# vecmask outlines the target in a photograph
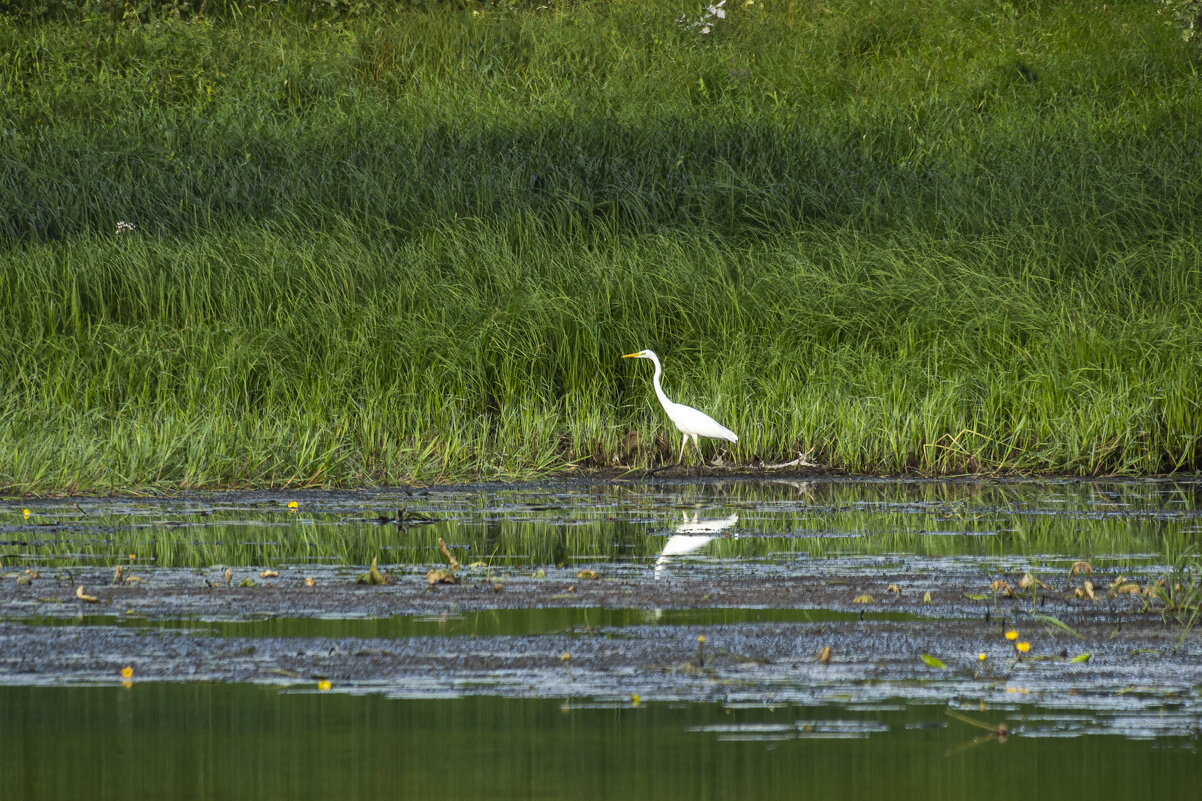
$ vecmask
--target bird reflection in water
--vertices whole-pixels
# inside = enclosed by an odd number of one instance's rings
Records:
[[[699,520],[696,512],[690,519],[687,513],[682,512],[683,522],[676,527],[672,536],[668,538],[655,564],[655,571],[658,576],[671,559],[698,551],[714,539],[715,535],[732,527],[739,519],[737,513],[732,513],[729,517]]]

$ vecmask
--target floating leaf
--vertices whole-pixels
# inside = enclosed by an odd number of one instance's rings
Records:
[[[1091,653],[1085,652],[1074,657],[1069,661],[1073,663],[1084,663],[1089,661],[1091,657]]]
[[[256,585],[254,581],[249,577],[242,579],[239,585],[240,587],[247,588],[255,587]]]
[[[581,579],[598,579],[600,574],[595,570],[585,569],[577,572],[577,577]]]
[[[1020,581],[1018,586],[1022,589],[1029,589],[1034,586],[1043,589],[1047,589],[1047,585],[1035,578],[1031,572],[1025,572]]]
[[[427,574],[426,578],[429,585],[442,584],[453,584],[457,583],[457,578],[452,570],[444,569],[431,569]]]
[[[867,594],[862,594],[855,597],[852,601],[852,603],[859,604],[865,604],[874,603],[875,599],[871,595]]]
[[[119,565],[114,569],[113,583],[118,584],[122,583],[123,579],[123,575],[124,571],[123,566]]]
[[[927,666],[938,669],[947,669],[946,663],[934,656],[924,653],[919,655],[921,659]]]
[[[929,604],[933,602],[932,595],[929,591],[925,591],[923,597],[923,603]]]
[[[1015,594],[1013,589],[1009,583],[1003,580],[999,579],[992,581],[990,587],[991,591],[1004,597],[1013,598]]]
[[[89,595],[84,593],[84,588],[82,585],[77,587],[76,592],[76,597],[80,600],[89,603],[99,603],[100,599],[94,596]]]
[[[1128,582],[1115,587],[1112,591],[1112,595],[1122,595],[1126,594],[1130,595],[1141,594],[1141,587],[1136,582]]]
[[[1080,573],[1089,574],[1093,572],[1092,566],[1086,561],[1077,561],[1072,564],[1069,572],[1071,576]]]
[[[547,575],[545,569],[540,568],[533,573],[532,578],[537,579],[545,579]]]
[[[900,587],[896,584],[889,584],[887,588],[887,592],[895,593],[896,594],[900,594]]]
[[[280,575],[278,571],[268,569],[261,571],[260,576],[264,578],[270,578],[277,577]]]
[[[227,587],[231,585],[232,579],[232,573],[231,569],[227,567],[224,572],[224,579]]]
[[[373,557],[368,573],[361,576],[356,580],[356,584],[383,585],[389,583],[387,578],[381,574],[378,568],[378,558]]]
[[[304,586],[312,588],[316,586],[315,578],[311,577],[306,577],[304,580]]]
[[[992,597],[988,594],[968,593],[963,593],[963,597],[975,601],[983,601],[988,600]]]
[[[1049,615],[1035,614],[1032,617],[1050,627],[1055,628],[1079,639],[1084,639],[1084,635],[1082,635],[1059,619]]]
[[[829,664],[832,657],[832,650],[830,646],[822,646],[819,650],[816,656],[817,661],[823,664]]]
[[[1094,588],[1092,582],[1086,580],[1081,587],[1073,590],[1074,597],[1091,600],[1095,600]]]
[[[458,569],[461,565],[450,551],[445,541],[442,537],[439,537],[438,542],[439,549],[443,557],[448,563],[452,570]]]

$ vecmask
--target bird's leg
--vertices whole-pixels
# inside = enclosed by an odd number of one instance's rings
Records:
[[[700,464],[703,468],[706,465],[703,452],[700,445],[699,438],[697,435],[693,435],[693,440],[698,452]]]
[[[689,440],[689,434],[682,434],[682,444],[677,464],[679,466],[683,464],[683,457],[686,445]]]

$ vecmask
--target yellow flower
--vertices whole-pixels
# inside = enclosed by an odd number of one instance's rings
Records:
[[[698,642],[703,644],[706,642],[706,638],[704,635],[700,635],[697,639]]]
[[[290,501],[287,506],[290,512],[294,513],[298,510],[299,505],[297,501]]]
[[[317,685],[318,690],[324,692],[330,690],[332,686],[331,682],[327,680],[320,680]]]
[[[1020,653],[1027,653],[1030,648],[1029,642],[1018,642],[1014,644],[1016,648]]]
[[[985,661],[987,657],[987,656],[985,652],[981,652],[978,656],[978,660],[981,661]]]
[[[1018,636],[1017,630],[1012,630],[1005,632],[1005,638],[1012,641],[1016,640]]]
[[[28,519],[31,515],[31,510],[27,508],[23,509],[23,514],[24,518]]]
[[[632,705],[636,706],[641,703],[641,697],[637,694],[632,694],[631,701]]]
[[[122,678],[127,680],[132,679],[134,672],[132,666],[127,665],[121,670],[120,674]]]

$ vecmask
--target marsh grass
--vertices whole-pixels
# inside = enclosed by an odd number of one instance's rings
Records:
[[[1084,16],[1078,9],[912,0],[887,7],[847,1],[818,14],[807,4],[735,7],[710,38],[674,26],[681,4],[585,4],[548,8],[427,9],[317,15],[295,6],[147,21],[20,19],[0,28],[0,121],[9,147],[0,159],[0,283],[6,294],[0,329],[0,484],[12,491],[97,491],[138,487],[355,485],[431,482],[472,475],[521,476],[568,466],[656,465],[676,449],[641,366],[620,363],[618,355],[647,346],[661,353],[669,395],[704,409],[740,434],[739,445],[718,451],[729,464],[780,460],[804,452],[837,469],[861,472],[1134,474],[1198,469],[1202,426],[1202,261],[1196,209],[1202,206],[1196,53],[1146,3],[1118,3]]]

